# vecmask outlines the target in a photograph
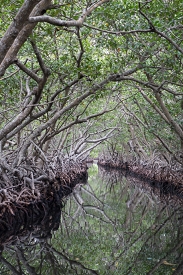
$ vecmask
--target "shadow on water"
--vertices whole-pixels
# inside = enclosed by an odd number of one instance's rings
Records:
[[[42,217],[26,228],[23,224],[16,233],[8,232],[0,236],[1,247],[0,268],[0,274],[12,274],[19,275],[28,274],[32,275],[61,274],[100,274],[141,275],[145,274],[162,275],[172,275],[183,274],[183,212],[182,201],[174,195],[163,193],[159,188],[153,188],[147,183],[132,177],[127,178],[119,171],[105,171],[94,164],[89,170],[88,182],[84,185],[78,183],[71,196],[68,197],[66,205],[62,210],[54,208],[50,210],[46,216]]]

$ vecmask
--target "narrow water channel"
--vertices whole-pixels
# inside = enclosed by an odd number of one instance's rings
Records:
[[[172,275],[183,274],[183,206],[179,200],[174,197],[163,195],[161,191],[151,189],[147,184],[132,178],[126,178],[119,173],[115,172],[105,172],[99,169],[97,165],[93,165],[89,170],[88,184],[82,185],[78,184],[72,195],[68,197],[66,204],[61,213],[52,213],[48,220],[42,222],[16,236],[9,237],[0,247],[1,251],[0,262],[0,275],[10,274],[21,275],[25,274],[36,275],[69,275],[73,274],[126,275],[141,275],[146,274],[161,275]]]

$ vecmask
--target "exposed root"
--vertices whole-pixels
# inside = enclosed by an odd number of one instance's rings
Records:
[[[3,187],[0,191],[0,236],[8,230],[12,231],[17,227],[19,231],[21,226],[30,226],[36,220],[44,219],[49,213],[50,207],[59,209],[63,206],[64,200],[72,191],[75,185],[82,180],[82,182],[86,182],[87,176],[87,166],[83,163],[76,163],[65,158],[65,163],[64,167],[60,165],[60,161],[54,164],[54,170],[52,163],[52,178],[49,177],[49,171],[41,170],[33,165],[25,163],[22,163],[20,167],[16,167],[14,170],[9,169],[9,166],[5,166],[3,161],[3,169],[0,165],[1,172],[3,170],[3,176],[0,172],[0,183],[4,178],[4,173],[6,173],[6,178],[8,178],[8,184],[4,183]],[[7,168],[5,171],[4,167]]]
[[[158,189],[161,191],[161,195],[163,194],[168,196],[169,195],[175,195],[181,199],[183,202],[183,175],[182,171],[179,170],[181,169],[174,169],[168,166],[163,166],[160,161],[158,166],[157,164],[155,169],[154,164],[150,163],[146,163],[145,165],[137,161],[128,161],[123,162],[123,160],[119,159],[115,161],[107,159],[106,161],[103,157],[103,159],[99,159],[98,164],[98,165],[107,169],[117,169],[123,171],[123,174],[128,177],[133,177],[150,184],[153,189]]]

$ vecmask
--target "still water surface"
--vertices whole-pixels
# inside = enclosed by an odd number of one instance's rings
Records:
[[[19,275],[27,274],[34,275],[52,275],[90,274],[109,275],[107,274],[122,275],[133,274],[138,275],[149,274],[158,275],[172,275],[183,274],[183,208],[176,198],[166,197],[160,191],[151,189],[147,184],[132,178],[126,178],[119,173],[115,172],[105,172],[99,169],[97,165],[93,165],[89,170],[88,184],[82,185],[78,184],[73,193],[67,200],[66,204],[61,213],[54,213],[46,225],[43,223],[34,227],[34,231],[26,231],[20,236],[13,237],[6,241],[2,249],[3,250],[0,259],[0,275],[6,275],[12,274]],[[60,226],[58,226],[60,219]]]

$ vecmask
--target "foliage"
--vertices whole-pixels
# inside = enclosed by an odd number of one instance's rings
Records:
[[[128,143],[136,139],[136,146],[143,149],[147,156],[157,149],[164,154],[170,154],[170,158],[182,163],[181,153],[183,141],[182,118],[182,81],[180,75],[182,75],[182,17],[181,13],[182,3],[178,1],[143,1],[139,2],[125,1],[62,1],[40,0],[38,4],[28,1],[30,11],[23,1],[2,1],[7,6],[1,8],[1,38],[2,47],[0,73],[1,130],[0,134],[2,157],[6,156],[10,149],[16,152],[16,161],[19,165],[24,157],[36,157],[35,162],[43,163],[32,144],[33,143],[45,154],[52,154],[57,150],[64,154],[77,155],[75,146],[80,148],[78,157],[86,158],[91,151],[95,150],[94,156],[106,148],[106,140],[113,138],[112,143],[118,142],[117,151],[124,151]],[[14,37],[10,34],[14,31],[14,16],[19,29]],[[84,141],[78,146],[78,139]]]

